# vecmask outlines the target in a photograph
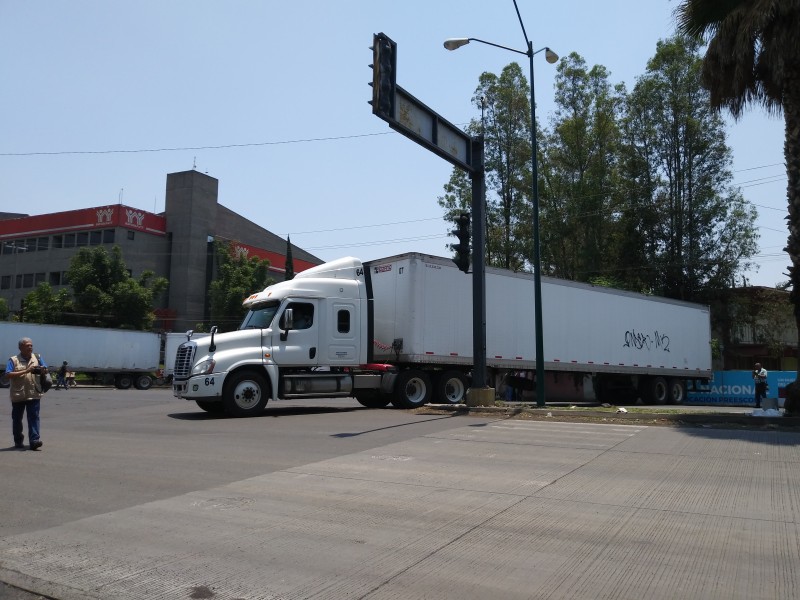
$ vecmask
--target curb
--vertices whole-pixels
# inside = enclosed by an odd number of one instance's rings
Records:
[[[675,411],[668,413],[645,412],[623,413],[585,410],[578,411],[543,408],[515,407],[471,407],[464,405],[428,405],[424,407],[432,411],[450,412],[464,414],[509,416],[526,415],[549,418],[576,418],[599,419],[619,421],[666,421],[678,424],[682,423],[696,425],[709,424],[759,426],[777,426],[791,428],[800,428],[800,417],[769,417],[738,413],[684,413]]]

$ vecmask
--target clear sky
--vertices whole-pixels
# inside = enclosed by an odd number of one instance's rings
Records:
[[[456,125],[478,116],[470,101],[482,71],[500,72],[507,63],[520,59],[527,74],[526,57],[476,43],[448,53],[441,44],[448,37],[476,37],[524,51],[525,43],[512,0],[404,0],[315,0],[287,2],[272,0],[70,0],[0,0],[0,196],[6,211],[36,214],[121,203],[157,213],[164,209],[166,174],[193,168],[219,179],[219,203],[326,260],[348,255],[371,259],[413,250],[448,257],[448,229],[436,200],[452,172],[450,164],[397,133],[370,112],[371,51],[372,33],[384,32],[398,44],[398,84]],[[674,0],[633,0],[540,2],[517,0],[524,24],[535,48],[548,46],[563,56],[575,50],[591,65],[602,64],[611,72],[611,83],[624,82],[630,90],[654,53],[657,41],[674,34]],[[783,122],[755,109],[739,122],[729,124],[728,141],[734,152],[734,181],[759,211],[760,271],[745,274],[751,285],[771,285],[786,280],[786,178],[783,163]],[[535,57],[537,116],[544,126],[551,116],[555,69],[541,55]]]

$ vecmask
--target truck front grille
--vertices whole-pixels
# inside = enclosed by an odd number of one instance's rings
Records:
[[[174,369],[174,379],[184,379],[189,377],[193,363],[193,359],[195,354],[196,344],[193,342],[185,342],[179,346],[177,350]]]

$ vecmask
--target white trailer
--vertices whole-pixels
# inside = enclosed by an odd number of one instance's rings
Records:
[[[345,258],[304,271],[290,281],[279,283],[249,297],[244,303],[250,310],[239,330],[185,342],[177,349],[173,394],[194,401],[206,411],[225,411],[241,417],[259,413],[270,399],[345,396],[355,396],[364,406],[381,407],[392,403],[405,409],[430,402],[463,402],[472,368],[472,278],[461,273],[449,259],[411,253],[363,263],[356,258]],[[600,399],[618,393],[635,393],[650,402],[683,401],[686,379],[708,379],[711,374],[710,321],[708,307],[543,277],[544,363],[548,378],[590,378]],[[487,366],[493,375],[525,388],[536,365],[532,276],[487,268]]]
[[[126,389],[133,386],[139,389],[149,389],[153,382],[153,373],[159,369],[161,350],[161,337],[158,333],[128,330],[10,322],[0,322],[0,339],[4,340],[5,349],[9,356],[15,353],[18,340],[24,337],[32,338],[34,345],[34,352],[40,354],[51,369],[59,368],[64,361],[68,362],[70,371],[93,373],[112,380],[119,389]]]
[[[609,399],[616,394],[637,392],[647,402],[681,401],[685,398],[685,379],[707,379],[711,377],[710,316],[709,307],[553,278],[542,277],[542,298],[544,366],[550,389],[560,373],[590,375],[598,399]],[[473,366],[471,281],[449,259],[420,255],[402,255],[365,263],[371,274],[375,308],[374,361],[401,364],[441,365],[464,368]],[[486,268],[486,364],[495,371],[533,371],[536,365],[533,275],[492,268]]]

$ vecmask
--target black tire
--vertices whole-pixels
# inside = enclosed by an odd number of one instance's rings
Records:
[[[235,372],[226,379],[223,392],[223,403],[226,412],[235,417],[250,417],[260,415],[266,406],[269,398],[270,392],[266,378],[261,374],[251,370]]]
[[[8,388],[10,385],[9,379],[5,373],[3,373],[0,377],[0,388]]]
[[[354,395],[357,401],[363,406],[369,408],[385,408],[392,400],[390,396],[382,394],[373,390],[357,391]]]
[[[146,374],[136,376],[134,381],[134,385],[137,390],[148,390],[152,387],[153,383],[153,378]]]
[[[466,402],[466,398],[468,386],[468,380],[465,374],[459,371],[453,370],[447,370],[438,375],[434,390],[434,396],[435,402],[442,404],[461,404]]]
[[[225,412],[225,408],[223,402],[217,401],[196,400],[197,406],[206,412],[213,414],[221,414]]]
[[[686,398],[686,389],[685,380],[674,378],[669,380],[669,404],[682,404]]]
[[[645,399],[648,404],[662,405],[666,403],[669,396],[669,387],[665,378],[660,376],[650,377],[646,382],[646,390]]]
[[[427,404],[430,400],[432,393],[432,387],[430,377],[424,371],[412,369],[401,372],[398,376],[395,385],[394,397],[392,401],[395,406],[399,408],[406,409],[416,408]]]
[[[130,375],[124,374],[118,374],[115,378],[115,387],[122,390],[130,389],[133,384],[133,379]]]

